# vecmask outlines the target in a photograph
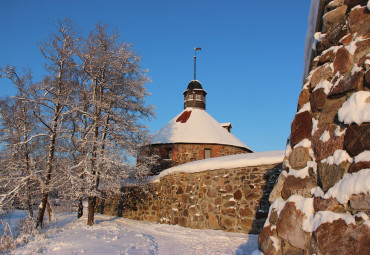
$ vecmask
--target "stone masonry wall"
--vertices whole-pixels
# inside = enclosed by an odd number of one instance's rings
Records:
[[[155,144],[148,146],[147,150],[149,149],[148,153],[159,155],[160,158],[159,163],[156,167],[153,168],[153,174],[156,174],[165,169],[175,166],[194,161],[204,159],[205,157],[204,153],[205,149],[211,149],[211,158],[232,155],[237,154],[241,154],[251,152],[246,149],[229,145],[211,144],[193,144],[177,143],[175,144]],[[172,154],[171,159],[168,159],[168,151],[171,150]]]
[[[186,227],[202,229],[206,228],[217,229],[234,232],[259,233],[267,217],[269,205],[268,198],[275,182],[281,171],[281,164],[240,168],[215,170],[196,173],[179,173],[162,177],[159,182],[150,184],[145,189],[138,187],[123,188],[122,195],[111,195],[104,203],[104,213],[139,220],[154,221],[169,224],[176,224]]]
[[[259,248],[265,254],[369,254],[370,242],[370,115],[370,3],[366,0],[343,0],[325,1],[321,0],[316,28],[318,29],[316,46],[310,72],[298,100],[298,110],[291,126],[290,144],[288,145],[282,173],[270,196],[271,206],[269,216],[259,237]]]

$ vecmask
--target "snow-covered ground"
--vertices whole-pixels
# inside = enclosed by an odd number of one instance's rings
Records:
[[[15,250],[13,254],[128,254],[174,254],[178,255],[183,254],[250,254],[257,249],[257,235],[251,235],[240,233],[233,233],[216,230],[201,230],[186,228],[175,225],[157,224],[158,223],[136,221],[112,216],[102,215],[96,215],[96,224],[91,227],[86,225],[86,218],[76,219],[76,213],[65,213],[57,215],[51,224],[33,241]]]

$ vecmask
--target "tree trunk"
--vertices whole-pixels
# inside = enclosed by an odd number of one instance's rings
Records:
[[[94,225],[94,213],[96,201],[96,197],[94,196],[90,196],[88,199],[88,216],[87,225],[92,226]]]
[[[39,207],[36,228],[40,226],[42,228],[44,213],[45,213],[46,205],[48,201],[48,195],[51,177],[53,162],[55,149],[56,137],[56,132],[58,124],[58,116],[56,113],[55,119],[54,117],[53,125],[52,134],[50,138],[49,151],[46,173],[46,175],[45,186],[42,192],[42,196],[41,207]],[[57,107],[56,112],[57,114],[59,110],[59,107]]]
[[[53,213],[49,200],[48,200],[46,204],[47,212],[48,212],[49,220],[50,222],[53,218]]]
[[[83,201],[81,197],[79,200],[79,202],[77,216],[79,218],[81,218],[83,215]]]
[[[43,223],[44,215],[48,198],[48,192],[44,190],[42,193],[42,196],[41,203],[38,209],[38,213],[36,225],[36,228],[41,227],[41,228],[43,227]]]
[[[32,202],[31,197],[30,182],[28,178],[27,183],[27,205],[29,213],[29,217],[33,218],[34,217],[33,212]]]

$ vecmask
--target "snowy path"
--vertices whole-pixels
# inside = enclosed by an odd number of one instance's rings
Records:
[[[214,230],[200,230],[185,228],[179,226],[137,221],[105,215],[96,215],[96,224],[92,227],[86,226],[86,217],[79,220],[75,219],[75,214],[63,214],[58,216],[50,228],[45,232],[46,238],[39,238],[23,247],[17,249],[15,254],[71,254],[174,254],[178,255],[183,254],[251,254],[257,247],[257,235],[251,235],[239,233],[233,233]]]

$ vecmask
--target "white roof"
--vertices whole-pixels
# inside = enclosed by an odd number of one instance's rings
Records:
[[[245,148],[252,151],[249,147],[224,128],[203,109],[193,108],[189,107],[185,109],[168,123],[154,134],[151,140],[152,144],[184,143],[198,143],[217,144],[230,145]],[[189,112],[191,112],[189,118],[186,118]],[[184,117],[183,121],[179,120],[180,117]]]

